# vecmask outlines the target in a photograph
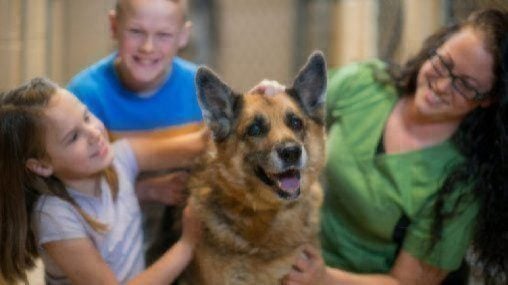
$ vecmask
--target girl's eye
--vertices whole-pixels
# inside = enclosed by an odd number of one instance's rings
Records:
[[[74,132],[70,138],[69,140],[69,144],[75,142],[78,138],[78,132]]]

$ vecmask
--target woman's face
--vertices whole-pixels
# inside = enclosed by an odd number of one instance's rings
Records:
[[[450,38],[429,57],[420,68],[417,80],[417,88],[415,94],[415,106],[420,114],[433,121],[461,121],[469,112],[478,107],[485,107],[489,105],[491,100],[487,97],[481,100],[475,99],[489,92],[494,85],[493,62],[493,56],[484,48],[483,33],[471,28],[464,28]]]

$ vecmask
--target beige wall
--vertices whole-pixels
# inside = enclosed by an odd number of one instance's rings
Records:
[[[8,89],[33,76],[47,76],[64,85],[76,72],[110,52],[115,46],[111,39],[107,19],[107,13],[116,0],[0,0],[0,82],[0,90]],[[241,92],[263,78],[272,78],[287,83],[293,77],[293,62],[295,47],[295,8],[296,0],[216,0],[220,16],[218,20],[219,35],[215,67],[225,80]],[[379,30],[383,28],[376,25],[377,9],[378,0],[343,0],[332,1],[330,31],[330,42],[327,55],[330,65],[335,66],[358,60],[377,56],[376,37]],[[402,31],[402,43],[397,52],[398,59],[405,59],[417,49],[425,37],[441,25],[441,13],[442,0],[403,0],[405,4],[405,27]]]
[[[47,76],[59,83],[64,85],[74,73],[111,51],[112,45],[109,35],[107,16],[107,11],[113,6],[114,0],[0,0],[0,90],[5,90],[13,87],[30,78],[37,76]]]

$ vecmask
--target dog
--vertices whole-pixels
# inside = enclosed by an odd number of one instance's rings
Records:
[[[212,71],[206,67],[199,67],[196,77],[199,104],[202,109],[204,120],[212,135],[207,153],[204,157],[204,167],[191,177],[190,184],[191,194],[190,199],[203,223],[203,237],[195,251],[195,257],[184,274],[184,284],[227,285],[259,285],[280,284],[280,280],[288,273],[301,252],[300,246],[308,243],[318,247],[319,209],[322,199],[322,191],[318,182],[318,177],[324,161],[324,104],[326,89],[326,64],[322,52],[314,52],[294,80],[293,86],[274,96],[254,92],[242,94],[235,93]]]

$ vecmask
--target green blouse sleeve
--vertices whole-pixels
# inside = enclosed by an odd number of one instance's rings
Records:
[[[404,241],[403,249],[416,258],[436,267],[451,271],[457,269],[460,265],[471,242],[475,221],[479,205],[472,199],[465,199],[458,207],[458,212],[452,217],[445,219],[440,240],[431,249],[431,232],[433,224],[434,214],[434,199],[432,199],[420,212],[411,223]],[[452,204],[451,201],[456,201],[456,197],[452,197],[445,207],[449,210]]]

